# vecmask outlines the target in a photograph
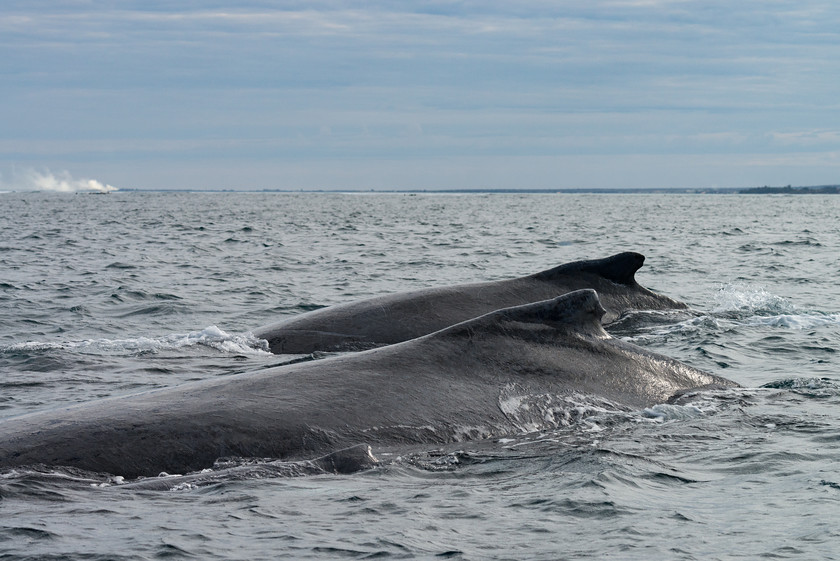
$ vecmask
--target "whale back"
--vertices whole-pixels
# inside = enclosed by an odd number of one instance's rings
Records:
[[[381,296],[315,310],[254,330],[255,336],[267,340],[272,353],[306,354],[316,351],[344,351],[359,350],[406,341],[428,334],[499,309],[547,300],[575,290],[589,288],[596,289],[607,313],[602,317],[603,323],[612,323],[628,310],[685,309],[685,304],[648,290],[637,283],[634,276],[645,260],[643,255],[630,251],[604,258],[567,263],[539,273],[513,279],[430,288]]]

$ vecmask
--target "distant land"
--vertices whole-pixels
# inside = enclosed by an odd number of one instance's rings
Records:
[[[789,185],[784,187],[757,187],[739,190],[739,193],[748,194],[840,194],[840,185],[810,186],[812,187],[793,187]]]
[[[809,195],[840,194],[840,185],[804,186],[795,186],[788,185],[782,187],[764,186],[760,187],[738,188],[620,188],[613,189],[604,188],[511,189],[481,188],[459,189],[373,189],[368,190],[356,189],[275,189],[271,188],[257,189],[164,189],[121,188],[121,192],[265,192],[288,193],[362,193],[373,194],[378,193],[407,194],[476,194],[484,193],[513,194],[764,194]]]

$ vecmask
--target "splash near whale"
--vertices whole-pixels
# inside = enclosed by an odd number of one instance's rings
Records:
[[[253,331],[256,337],[267,340],[272,353],[306,354],[318,351],[343,351],[364,349],[406,341],[499,309],[550,299],[578,289],[591,288],[596,290],[606,311],[604,321],[609,324],[629,310],[686,309],[686,304],[646,289],[637,283],[634,274],[644,264],[645,257],[639,253],[625,252],[601,259],[571,262],[542,272],[515,279],[432,288],[383,296],[311,311]]]
[[[606,400],[620,408],[639,409],[666,401],[683,391],[698,388],[736,386],[731,382],[609,336],[600,324],[604,311],[594,290],[584,289],[545,301],[499,310],[410,341],[356,353],[209,380],[13,418],[0,423],[0,468],[38,464],[72,467],[130,477],[189,472],[209,467],[220,457],[274,458],[286,461],[304,461],[363,444],[373,447],[427,445],[496,437],[559,426],[571,400]]]

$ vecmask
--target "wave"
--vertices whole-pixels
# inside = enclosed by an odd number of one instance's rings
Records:
[[[721,287],[715,296],[716,305],[709,314],[712,318],[732,321],[739,325],[750,327],[761,326],[792,329],[809,329],[840,324],[840,313],[801,309],[787,299],[773,294],[762,287],[741,283],[731,283]]]
[[[210,326],[200,330],[182,334],[171,334],[158,337],[142,337],[122,339],[91,339],[80,341],[58,342],[43,342],[33,341],[14,344],[0,348],[0,353],[14,353],[58,350],[107,355],[132,355],[182,349],[197,346],[209,347],[224,353],[237,354],[270,354],[267,342],[258,338],[251,333],[230,334],[215,326]]]
[[[675,336],[681,336],[732,331],[742,327],[760,327],[795,330],[799,331],[827,327],[840,326],[840,313],[800,308],[787,299],[769,292],[765,288],[741,283],[733,283],[722,286],[713,298],[714,306],[708,312],[692,311],[687,318],[685,313],[665,313],[658,311],[646,311],[632,312],[608,329],[627,340],[641,344],[650,343]]]
[[[648,408],[644,409],[642,413],[645,418],[660,422],[691,419],[709,414],[710,410],[701,408],[700,404],[689,404],[685,405],[669,404],[658,404]]]
[[[840,314],[829,314],[807,313],[805,314],[784,314],[776,316],[755,316],[744,321],[744,325],[751,326],[763,326],[785,328],[800,330],[816,328],[825,326],[840,325]]]
[[[836,397],[840,396],[840,383],[834,380],[828,378],[808,377],[801,378],[786,378],[763,384],[760,388],[769,389],[785,390],[801,396],[813,398],[821,398]]]
[[[714,298],[716,305],[712,310],[712,314],[719,315],[730,313],[762,315],[775,314],[786,314],[793,313],[797,308],[786,299],[768,292],[764,287],[751,285],[744,283],[729,283],[720,287]]]

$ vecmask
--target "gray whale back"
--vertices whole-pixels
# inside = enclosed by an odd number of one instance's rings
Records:
[[[607,258],[572,262],[538,273],[515,279],[440,287],[387,295],[312,311],[254,330],[255,336],[267,340],[273,353],[306,354],[318,351],[338,351],[359,350],[410,340],[495,310],[550,299],[575,290],[590,288],[597,290],[606,311],[603,319],[607,323],[614,321],[629,310],[685,309],[685,304],[646,289],[636,282],[635,273],[644,263],[644,255],[632,252],[624,252]]]
[[[362,444],[375,447],[439,444],[455,441],[486,438],[555,427],[570,409],[574,410],[587,395],[632,410],[663,402],[683,390],[735,384],[609,336],[598,321],[604,312],[596,293],[588,288],[546,301],[499,310],[410,341],[351,354],[207,380],[10,419],[0,423],[0,467],[40,464],[67,466],[131,477],[190,472],[211,466],[217,458],[231,456],[303,461]]]

